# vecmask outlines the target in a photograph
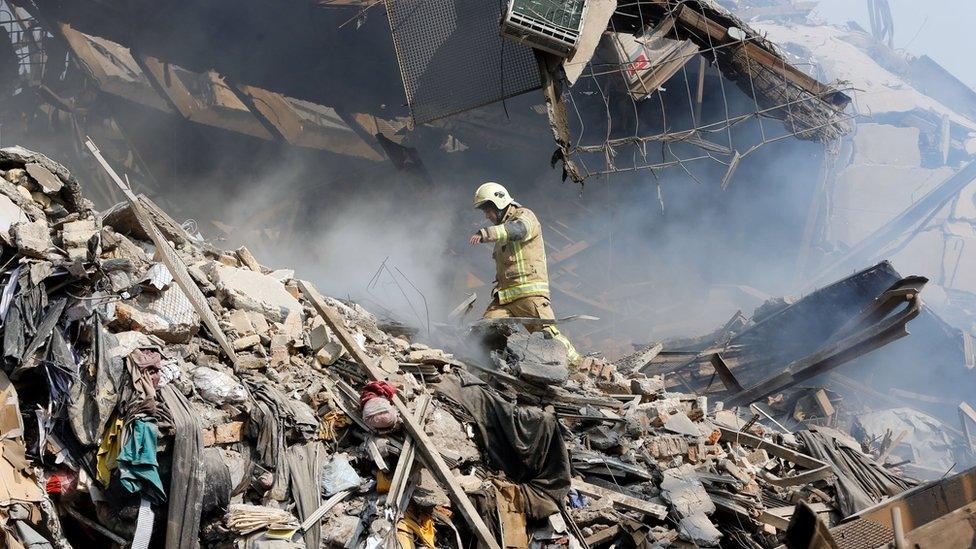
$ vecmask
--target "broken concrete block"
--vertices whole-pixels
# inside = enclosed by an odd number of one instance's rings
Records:
[[[256,333],[255,329],[251,322],[248,311],[237,309],[235,309],[230,311],[225,319],[231,330],[242,336],[250,335]]]
[[[199,264],[195,265],[189,265],[187,268],[188,273],[204,293],[208,294],[216,291],[216,287],[203,270]]]
[[[7,233],[14,223],[30,221],[25,212],[21,209],[5,195],[0,194],[0,232]]]
[[[687,436],[698,437],[702,435],[698,425],[694,422],[684,413],[680,412],[668,416],[664,423],[664,428],[672,432]]]
[[[710,516],[715,510],[715,506],[697,476],[693,467],[689,463],[679,467],[668,469],[663,472],[663,480],[661,484],[662,498],[669,503],[680,517],[688,517],[700,513]]]
[[[244,354],[238,354],[238,359],[236,365],[239,368],[245,370],[260,370],[266,368],[268,364],[268,360],[264,357],[253,354],[248,353]]]
[[[344,351],[343,347],[338,342],[330,342],[316,353],[315,358],[318,363],[322,366],[329,366],[335,363],[336,360],[341,357]]]
[[[47,252],[53,245],[49,232],[48,225],[42,221],[35,222],[20,222],[16,223],[11,226],[11,235],[14,241],[14,245],[25,255],[30,257],[43,258]]]
[[[479,459],[480,453],[473,441],[469,439],[462,424],[451,414],[438,407],[428,414],[428,420],[425,426],[425,430],[432,442],[434,447],[452,452],[460,456],[462,461],[470,461]]]
[[[769,462],[771,458],[765,449],[758,449],[746,455],[745,459],[754,466],[762,468]]]
[[[116,309],[116,317],[112,322],[113,327],[130,330],[135,330],[156,336],[169,343],[187,343],[199,331],[200,319],[186,296],[178,286],[172,285],[169,289],[157,295],[144,292],[134,299],[118,303]]]
[[[650,455],[656,458],[666,458],[679,455],[683,455],[688,452],[689,444],[687,440],[683,436],[675,435],[661,435],[652,438],[646,441],[645,445]]]
[[[203,440],[204,446],[212,446],[215,444],[228,444],[242,441],[242,429],[245,423],[237,421],[226,423],[217,425],[203,431]]]
[[[565,347],[557,341],[546,337],[542,331],[531,334],[520,332],[509,336],[506,347],[511,359],[511,365],[518,373],[519,377],[528,381],[550,385],[564,385],[569,377],[568,361]]]
[[[320,323],[308,332],[309,346],[313,352],[317,352],[324,347],[330,342],[332,341],[327,328],[324,323]]]
[[[650,377],[650,378],[634,379],[630,380],[631,393],[636,395],[653,396],[665,391],[664,379],[659,376]]]
[[[343,547],[356,536],[360,527],[361,519],[357,516],[352,516],[344,514],[338,514],[331,517],[327,515],[323,522],[321,530],[321,535],[324,547]]]
[[[235,351],[241,351],[255,346],[260,344],[260,337],[256,334],[251,334],[234,340],[232,344]]]
[[[33,198],[30,191],[25,187],[17,184],[16,188],[17,192],[26,200],[33,201]]]
[[[242,246],[235,251],[235,253],[242,264],[249,269],[255,272],[262,272],[262,268],[248,248],[244,246]]]
[[[100,239],[102,249],[102,253],[101,257],[105,259],[127,259],[133,261],[138,261],[149,262],[149,257],[143,249],[143,248],[135,244],[127,237],[116,232],[108,227],[102,227]]]
[[[284,286],[287,293],[297,300],[300,296],[301,292],[294,280],[290,280]]]
[[[280,282],[269,276],[253,271],[220,265],[215,265],[214,278],[218,286],[218,295],[232,307],[261,313],[273,321],[282,322],[291,314],[301,315],[303,308],[297,299],[287,292]],[[299,333],[302,326],[299,321]]]
[[[453,357],[439,349],[427,349],[423,350],[416,350],[408,352],[406,356],[406,361],[412,363],[416,363],[438,365],[445,365],[454,363]]]
[[[95,219],[89,218],[70,222],[62,225],[62,238],[66,246],[86,246],[89,239],[96,233],[97,229]]]
[[[397,337],[391,338],[391,343],[397,351],[404,352],[408,349],[410,345],[409,341],[403,338]]]
[[[7,181],[11,183],[16,184],[26,175],[26,170],[19,168],[13,168],[6,171],[3,176]]]
[[[713,547],[718,546],[722,536],[721,532],[712,523],[707,516],[701,513],[698,513],[681,519],[678,526],[681,538],[692,543],[700,547]]]
[[[278,333],[286,337],[290,343],[294,342],[295,345],[304,345],[305,338],[303,333],[305,332],[303,322],[300,314],[295,312],[289,312],[284,321],[276,325],[278,329]]]
[[[26,171],[37,183],[42,192],[49,194],[57,194],[63,186],[61,180],[42,165],[34,162],[30,162],[25,165]]]
[[[295,271],[291,269],[276,269],[267,275],[283,283],[289,280],[294,279],[295,275]]]
[[[30,193],[32,198],[42,209],[46,210],[51,207],[52,201],[50,197],[41,192],[34,191]]]
[[[251,324],[254,328],[255,332],[263,337],[268,335],[270,330],[270,325],[264,315],[258,312],[252,311],[246,311]]]
[[[286,334],[275,334],[271,339],[270,347],[271,357],[271,366],[277,368],[287,363],[289,359],[289,344],[291,340]]]

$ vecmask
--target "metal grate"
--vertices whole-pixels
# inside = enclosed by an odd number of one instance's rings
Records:
[[[540,78],[533,51],[527,46],[506,41],[501,38],[499,26],[503,5],[496,0],[385,0],[390,25],[407,100],[415,123],[422,124],[540,88]]]
[[[872,549],[885,546],[894,540],[894,533],[885,525],[869,519],[860,518],[830,529],[831,534],[840,549]]]

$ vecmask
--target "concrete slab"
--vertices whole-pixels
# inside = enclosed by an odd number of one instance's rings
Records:
[[[218,287],[218,295],[232,307],[262,313],[271,321],[282,322],[291,314],[301,315],[303,310],[299,301],[286,291],[284,285],[273,277],[249,270],[218,264],[214,270],[214,279]]]

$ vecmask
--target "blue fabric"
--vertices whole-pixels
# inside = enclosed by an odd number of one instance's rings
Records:
[[[156,424],[135,419],[124,442],[117,460],[120,476],[121,485],[131,493],[140,493],[145,498],[155,503],[163,503],[166,498],[164,489],[159,475],[157,458],[158,434]]]

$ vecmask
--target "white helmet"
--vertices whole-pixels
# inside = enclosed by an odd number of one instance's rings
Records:
[[[505,188],[500,184],[493,182],[486,182],[476,190],[474,198],[474,207],[479,208],[487,202],[492,202],[497,209],[502,210],[515,201]]]

